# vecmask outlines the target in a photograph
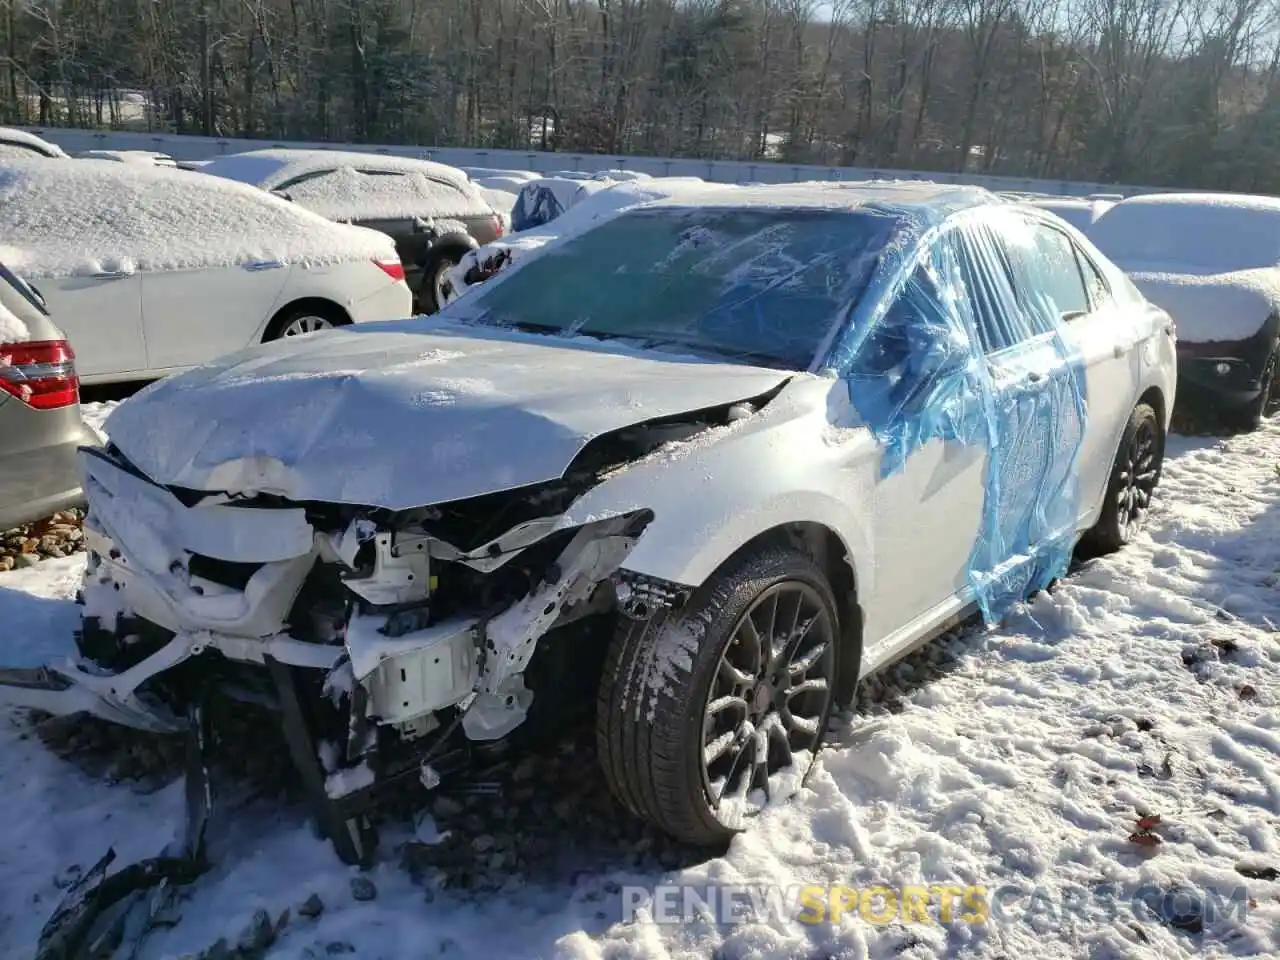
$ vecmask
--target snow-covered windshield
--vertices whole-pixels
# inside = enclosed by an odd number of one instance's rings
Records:
[[[478,295],[467,315],[474,322],[542,332],[626,338],[774,367],[808,370],[832,329],[864,290],[884,250],[905,222],[897,216],[870,209],[688,208],[649,207],[622,214],[547,250]]]

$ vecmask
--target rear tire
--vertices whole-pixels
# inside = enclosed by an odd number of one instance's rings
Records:
[[[1149,511],[1151,498],[1161,476],[1165,439],[1162,426],[1153,408],[1148,403],[1139,403],[1133,410],[1123,433],[1105,496],[1103,510],[1097,522],[1082,538],[1082,544],[1090,554],[1099,555],[1112,553],[1124,547],[1142,527]]]
[[[839,610],[824,572],[810,555],[790,546],[765,546],[746,555],[710,580],[679,613],[659,613],[646,622],[621,619],[605,662],[597,702],[597,744],[600,763],[612,793],[633,813],[676,839],[701,846],[719,847],[742,830],[763,805],[791,797],[811,771],[830,717],[839,670]]]
[[[263,343],[283,338],[311,333],[346,325],[351,321],[338,307],[322,304],[304,304],[287,307],[272,320],[263,336]]]

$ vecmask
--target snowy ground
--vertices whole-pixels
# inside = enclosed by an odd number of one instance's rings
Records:
[[[484,896],[416,887],[393,854],[399,837],[383,835],[387,858],[370,873],[379,895],[369,903],[353,899],[349,871],[309,832],[298,809],[247,800],[216,869],[196,885],[178,927],[154,935],[141,957],[178,956],[238,935],[256,908],[296,911],[270,956],[426,957],[931,957],[1128,957],[1280,954],[1280,883],[1241,875],[1280,876],[1280,703],[1277,583],[1280,578],[1280,422],[1228,441],[1173,438],[1159,505],[1148,533],[1121,555],[1090,564],[997,629],[948,638],[894,669],[794,803],[771,812],[724,857],[670,871],[634,871],[624,857],[591,875],[512,883],[508,891]],[[150,793],[93,778],[55,755],[16,717],[0,721],[0,789],[6,812],[0,831],[0,956],[27,956],[72,864],[87,867],[114,843],[123,861],[152,854],[178,829],[182,806],[180,783]],[[853,915],[836,924],[805,925],[794,916],[734,924],[622,924],[618,885],[672,883],[966,884],[1012,888],[1001,915],[983,924],[870,924]],[[0,624],[6,658],[33,659],[69,644],[76,617],[71,600],[83,560],[72,558],[0,575]],[[1136,890],[1215,887],[1224,894],[1243,885],[1251,898],[1247,913],[1211,920],[1196,934],[1130,909]],[[1064,896],[1105,884],[1121,891],[1119,912],[1085,921],[1063,917]],[[1136,819],[1158,813],[1160,844],[1133,842]],[[314,890],[327,905],[318,921],[297,919],[296,905]]]

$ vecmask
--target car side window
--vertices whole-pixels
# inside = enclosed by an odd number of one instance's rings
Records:
[[[1010,219],[1002,233],[1009,252],[1018,300],[1022,307],[1047,330],[1062,321],[1069,321],[1089,313],[1092,307],[1076,246],[1067,234],[1038,220],[1018,216]]]
[[[321,178],[329,176],[337,171],[331,169],[313,171],[303,174],[281,183],[272,188],[273,192],[286,192],[301,184]]]
[[[1090,257],[1079,247],[1073,244],[1078,262],[1082,271],[1092,310],[1097,310],[1111,299],[1111,291],[1108,283]]]

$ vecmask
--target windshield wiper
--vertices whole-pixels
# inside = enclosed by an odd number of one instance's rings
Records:
[[[742,350],[725,346],[694,341],[681,340],[677,338],[634,335],[630,338],[637,340],[645,350],[663,346],[670,346],[686,350],[694,354],[708,354],[718,358],[774,368],[781,366],[788,366],[785,361],[776,356],[758,351]]]

